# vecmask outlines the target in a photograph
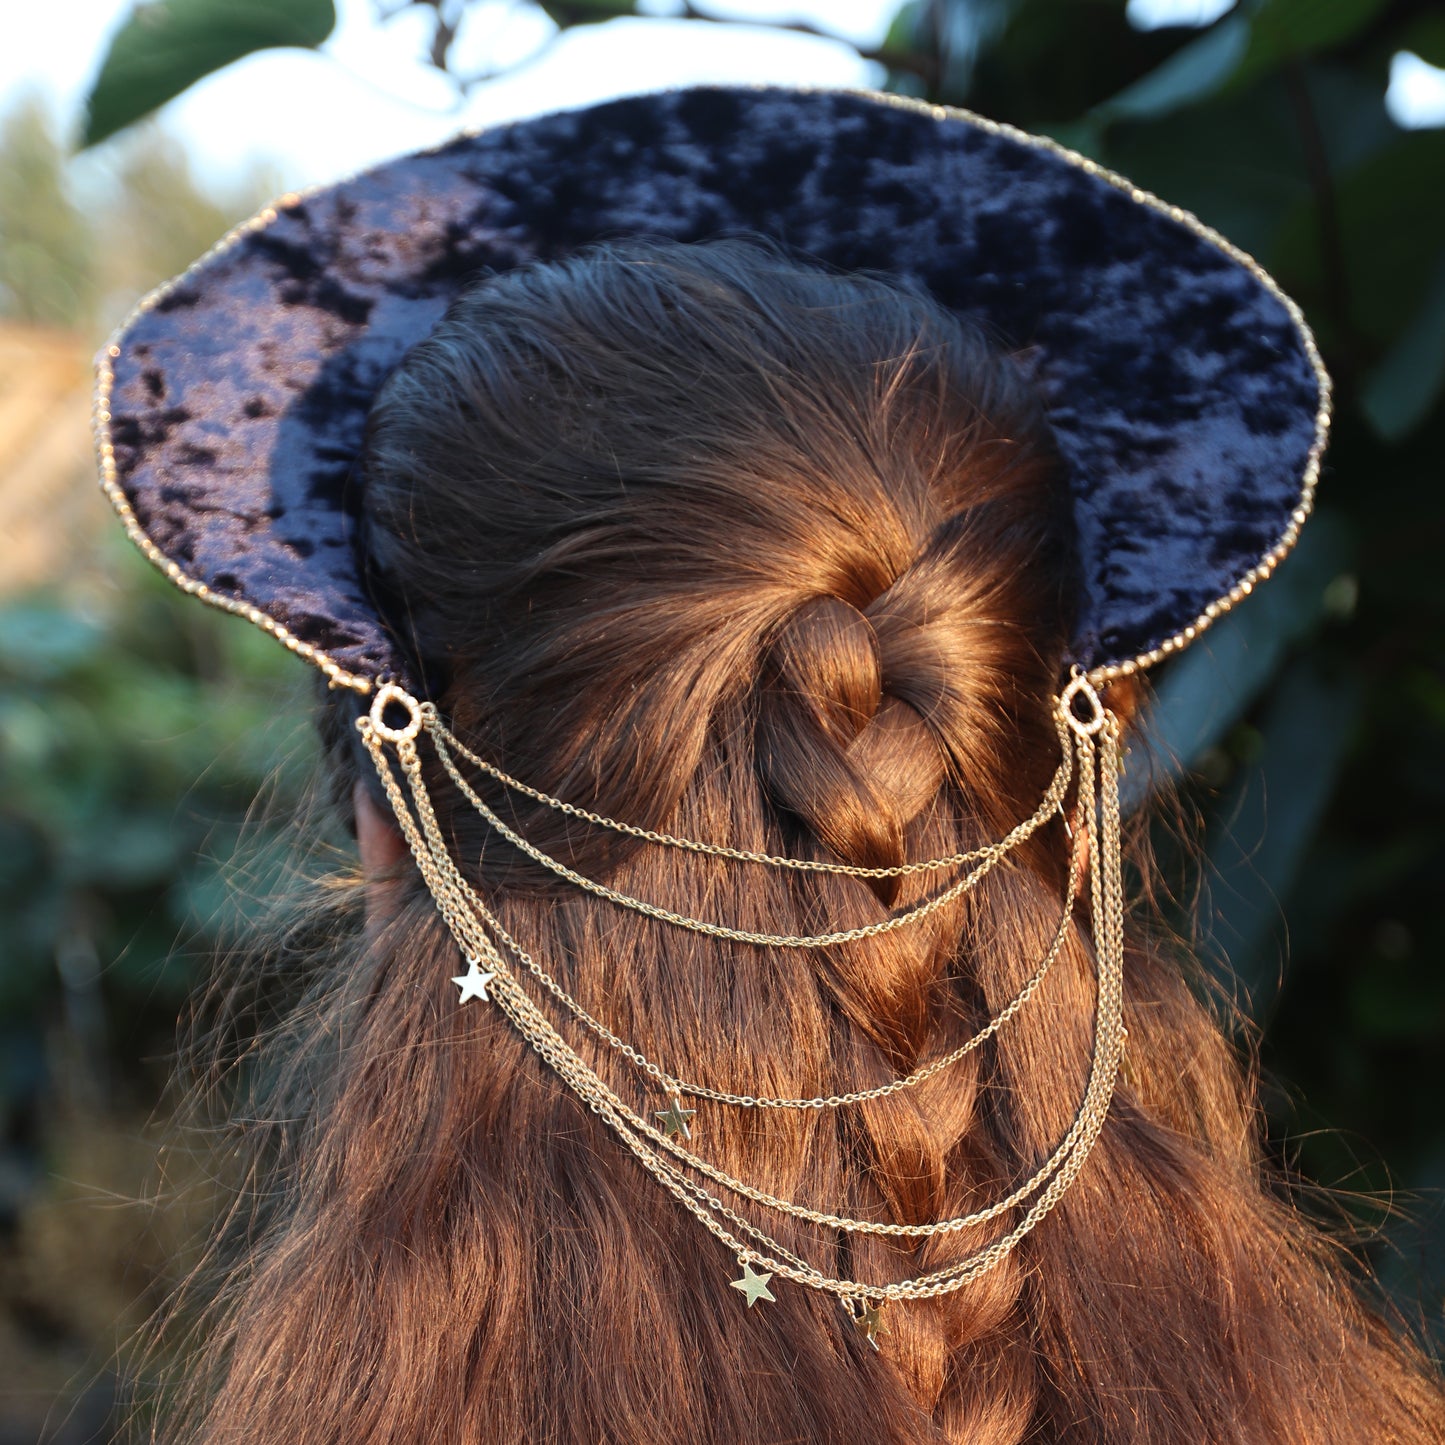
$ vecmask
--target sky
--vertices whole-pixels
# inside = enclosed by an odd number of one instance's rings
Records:
[[[680,22],[620,22],[568,32],[539,62],[477,89],[463,107],[448,80],[398,58],[420,52],[430,31],[423,10],[413,7],[382,28],[375,23],[375,0],[337,0],[339,24],[323,55],[296,50],[261,52],[206,80],[163,109],[162,121],[185,142],[201,175],[223,178],[243,172],[253,156],[274,159],[283,184],[299,187],[348,173],[379,159],[442,141],[460,129],[587,103],[660,86],[724,80],[848,86],[876,79],[847,45],[799,36]],[[131,0],[66,0],[66,5],[18,4],[0,25],[0,110],[28,85],[47,94],[63,125],[72,125],[109,37],[129,12]],[[804,18],[864,44],[880,41],[898,0],[720,0],[709,9],[725,15]],[[526,55],[545,40],[551,27],[501,0],[483,0],[468,28],[494,34],[509,9],[513,11],[493,59],[504,63]],[[462,47],[457,68],[482,60]]]
[[[419,53],[429,32],[424,11],[414,6],[383,27],[375,24],[375,0],[337,0],[340,25],[323,53],[264,51],[207,79],[163,109],[161,122],[185,143],[202,178],[225,183],[265,159],[285,188],[306,186],[347,174],[389,156],[440,142],[462,129],[664,86],[713,81],[768,82],[824,86],[869,85],[879,78],[846,44],[754,28],[716,27],[684,22],[622,21],[568,32],[535,63],[477,89],[463,105],[446,79],[397,58]],[[84,93],[114,32],[131,8],[132,0],[68,0],[62,5],[0,0],[0,115],[28,89],[45,95],[65,128],[76,126]],[[710,12],[736,18],[805,19],[864,45],[879,42],[900,0],[711,0]],[[1445,74],[1410,56],[1396,57],[1390,100],[1398,120],[1445,124]],[[550,27],[507,0],[481,0],[470,25],[493,36],[510,12],[492,60],[504,63],[526,56],[546,40]],[[1129,0],[1135,23],[1206,23],[1231,8],[1234,0]],[[459,69],[482,61],[460,48]],[[669,0],[652,0],[659,14],[667,12]]]

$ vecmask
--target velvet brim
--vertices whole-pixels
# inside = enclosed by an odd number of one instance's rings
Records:
[[[1045,399],[1075,502],[1083,580],[1074,656],[1102,674],[1144,666],[1177,647],[1274,567],[1307,513],[1327,421],[1327,382],[1300,314],[1259,269],[1193,220],[1054,146],[957,112],[858,93],[702,88],[643,96],[471,135],[268,210],[141,307],[103,357],[100,441],[107,482],[134,535],[186,587],[256,619],[344,683],[403,672],[392,638],[365,592],[355,548],[356,460],[371,399],[401,356],[433,327],[456,292],[481,275],[620,235],[689,240],[759,232],[808,257],[908,277],[1026,359]]]

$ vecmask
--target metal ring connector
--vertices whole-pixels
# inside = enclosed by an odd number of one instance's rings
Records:
[[[1060,695],[1059,702],[1064,718],[1072,730],[1081,737],[1091,737],[1099,733],[1106,724],[1107,712],[1097,692],[1085,674],[1077,673]],[[1075,708],[1076,700],[1085,698],[1091,710],[1088,716],[1080,717]]]
[[[394,684],[388,683],[382,685],[376,692],[370,712],[370,723],[377,736],[395,745],[416,739],[422,727],[422,716],[420,704],[404,689]],[[385,713],[390,705],[404,709],[409,717],[404,726],[395,729],[385,722]]]

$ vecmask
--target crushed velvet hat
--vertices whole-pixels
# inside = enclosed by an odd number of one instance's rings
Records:
[[[691,241],[758,232],[804,257],[903,277],[1031,361],[1072,492],[1082,568],[1073,659],[1098,683],[1135,672],[1181,648],[1274,570],[1307,518],[1329,424],[1329,382],[1300,311],[1253,261],[1193,218],[1057,144],[962,112],[879,94],[703,87],[637,97],[474,133],[309,194],[285,196],[226,237],[191,269],[144,300],[100,357],[96,426],[103,485],[134,541],[181,589],[252,620],[342,685],[363,692],[406,671],[395,641],[368,597],[356,548],[356,460],[373,397],[404,353],[429,332],[461,289],[480,276],[619,236]]]

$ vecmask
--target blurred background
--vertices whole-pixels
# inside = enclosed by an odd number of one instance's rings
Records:
[[[136,299],[276,193],[317,183],[473,126],[660,86],[715,80],[887,88],[966,106],[1056,137],[1197,214],[1261,260],[1305,307],[1338,385],[1337,421],[1316,518],[1280,575],[1162,675],[1150,728],[1203,824],[1202,948],[1261,1038],[1271,1150],[1292,1176],[1334,1188],[1368,1262],[1417,1329],[1445,1339],[1445,419],[1445,10],[1431,0],[704,0],[153,0],[78,0],[66,6],[9,6],[0,28],[0,1357],[0,1445],[111,1440],[119,1417],[115,1384],[131,1332],[164,1297],[213,1204],[205,1158],[183,1151],[157,1165],[178,1016],[221,944],[286,883],[285,848],[250,807],[266,787],[283,817],[311,774],[305,667],[256,631],[179,598],[128,551],[95,486],[87,432],[91,354]]]

